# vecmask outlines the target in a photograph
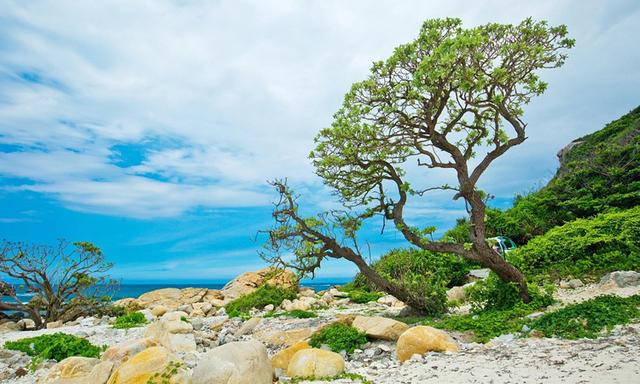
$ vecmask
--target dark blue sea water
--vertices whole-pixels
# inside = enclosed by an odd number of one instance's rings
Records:
[[[227,283],[226,282],[198,283],[193,284],[181,283],[150,283],[128,284],[121,284],[113,296],[113,300],[116,300],[127,297],[131,297],[135,298],[146,292],[164,288],[178,288],[180,289],[190,287],[216,289],[220,289]],[[352,279],[347,278],[342,279],[324,280],[321,281],[311,280],[302,280],[300,285],[304,287],[310,287],[317,291],[325,290],[333,286],[345,284]],[[22,293],[17,296],[24,302],[28,302],[34,294]],[[3,301],[7,299],[5,297]]]

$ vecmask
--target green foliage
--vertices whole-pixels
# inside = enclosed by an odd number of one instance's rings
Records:
[[[113,325],[114,328],[121,329],[125,329],[143,326],[147,323],[145,316],[140,312],[131,312],[124,315],[117,317]]]
[[[352,290],[349,294],[349,298],[352,302],[362,304],[370,302],[375,301],[384,295],[384,293],[378,292],[370,292],[363,290]]]
[[[182,367],[183,369],[183,364],[179,362],[175,361],[170,361],[161,372],[156,372],[147,380],[146,384],[167,384],[171,383],[171,378],[175,376]]]
[[[15,341],[5,342],[4,349],[16,350],[21,351],[32,357],[36,358],[35,366],[37,366],[37,359],[52,359],[59,361],[71,356],[77,356],[98,358],[102,349],[93,345],[86,339],[63,333],[54,333],[28,338],[26,338]]]
[[[487,310],[505,310],[515,307],[520,304],[523,304],[519,294],[519,289],[515,283],[507,283],[500,279],[496,274],[492,272],[487,279],[476,282],[477,283],[466,289],[473,312],[477,313]],[[541,288],[536,285],[529,284],[529,293],[532,301],[527,306],[534,310],[548,306],[554,303],[553,294],[553,286],[549,285]]]
[[[441,318],[424,321],[423,324],[446,330],[463,332],[472,331],[477,342],[485,343],[498,336],[505,334],[520,332],[523,326],[530,321],[524,317],[535,310],[525,304],[519,304],[512,308],[504,310],[486,310],[476,314],[446,316]]]
[[[420,299],[424,304],[422,310],[429,314],[443,313],[446,309],[446,288],[464,284],[466,276],[473,265],[469,262],[456,255],[451,254],[437,253],[411,248],[407,249],[396,249],[389,252],[376,261],[372,266],[382,277],[405,288],[411,294]],[[361,289],[376,289],[362,274],[358,274],[353,282],[354,287]]]
[[[96,312],[95,316],[98,317],[108,316],[111,317],[118,317],[123,316],[127,314],[127,312],[126,308],[116,305],[108,304],[106,305],[101,307],[96,310]]]
[[[295,309],[291,311],[279,312],[271,311],[267,313],[263,316],[264,318],[283,317],[299,318],[300,319],[313,318],[318,317],[316,313],[311,311],[307,311]]]
[[[295,377],[286,382],[293,384],[297,384],[306,381],[321,381],[328,382],[340,380],[344,380],[357,381],[363,384],[374,384],[363,376],[358,374],[352,373],[344,373],[336,376],[324,377]]]
[[[524,196],[517,196],[514,202],[514,206],[506,211],[492,210],[487,211],[487,224],[490,235],[506,235],[520,244],[524,244],[532,238],[543,234],[554,227],[579,218],[586,218],[615,209],[628,209],[640,205],[640,106],[629,113],[607,125],[602,129],[580,139],[567,153],[556,176],[542,189]]]
[[[550,230],[544,235],[533,239],[525,246],[510,253],[508,257],[522,272],[531,277],[538,275],[549,276],[554,279],[569,276],[584,276],[597,278],[607,272],[618,270],[635,270],[640,269],[640,206],[635,208],[617,212],[604,213],[590,219],[578,219]]]
[[[345,351],[350,354],[356,349],[368,342],[365,334],[354,327],[338,322],[325,327],[314,334],[312,336],[309,343],[312,347],[319,348],[323,345],[328,345],[331,350],[335,352]]]
[[[628,323],[640,317],[640,295],[625,298],[609,295],[605,295],[577,304],[570,305],[558,310],[544,315],[533,322],[531,328],[540,331],[547,337],[556,336],[569,339],[586,338],[596,338],[603,330],[610,331],[614,326]]]
[[[225,306],[225,309],[229,317],[238,317],[242,315],[247,315],[252,308],[263,308],[268,305],[271,304],[277,307],[286,299],[291,300],[295,299],[297,296],[295,291],[290,289],[268,285],[262,285],[254,291],[246,295],[244,295],[232,301]]]

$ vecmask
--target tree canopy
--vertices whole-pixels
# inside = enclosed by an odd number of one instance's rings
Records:
[[[338,195],[346,209],[322,214],[313,219],[300,219],[293,194],[282,182],[276,185],[288,208],[279,207],[274,214],[279,225],[271,233],[270,251],[272,260],[284,249],[292,250],[296,257],[294,263],[306,270],[316,268],[327,254],[327,239],[335,240],[335,228],[339,227],[343,236],[355,245],[348,250],[361,258],[355,235],[363,220],[378,215],[391,221],[412,245],[430,251],[454,253],[493,269],[503,280],[518,282],[526,299],[526,285],[523,275],[493,252],[485,238],[486,194],[476,188],[478,180],[495,159],[526,140],[526,124],[523,119],[524,105],[547,89],[547,84],[539,77],[538,70],[561,67],[567,57],[566,50],[574,45],[574,40],[568,38],[566,25],[550,26],[544,21],[535,21],[529,18],[516,25],[492,23],[465,29],[459,19],[427,19],[415,41],[397,47],[387,60],[374,62],[368,79],[354,84],[347,94],[330,127],[323,129],[316,138],[316,147],[310,156],[318,174]],[[434,233],[435,227],[417,228],[406,224],[403,209],[411,196],[423,196],[431,190],[451,191],[454,199],[463,199],[470,218],[469,243],[434,241],[427,235]],[[412,186],[424,184],[406,180],[406,169],[412,161],[427,169],[439,168],[452,170],[458,181],[453,185],[434,185],[422,188]],[[330,251],[332,258],[341,252]]]

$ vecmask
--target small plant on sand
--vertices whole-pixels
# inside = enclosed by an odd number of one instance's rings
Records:
[[[34,358],[34,364],[37,368],[38,360],[51,359],[59,361],[71,356],[77,356],[97,358],[103,349],[90,343],[88,340],[73,335],[62,333],[56,333],[27,338],[20,339],[16,341],[10,341],[5,343],[4,348],[7,349],[21,351]]]
[[[623,298],[617,296],[605,295],[577,304],[569,305],[556,311],[546,314],[533,322],[531,328],[542,332],[545,337],[557,336],[568,339],[587,338],[596,338],[603,330],[610,331],[615,325],[626,324],[640,317],[640,295]]]
[[[354,327],[341,323],[335,323],[325,327],[313,334],[309,343],[312,347],[319,348],[323,345],[328,345],[331,350],[335,352],[345,351],[350,354],[356,349],[368,342],[365,334]]]
[[[285,288],[267,285],[263,285],[254,291],[246,295],[244,295],[232,301],[225,306],[225,309],[229,317],[239,317],[242,315],[247,315],[252,308],[257,308],[261,309],[270,304],[276,307],[280,305],[285,299],[292,300],[298,296],[294,290]]]
[[[318,317],[316,313],[311,311],[307,311],[296,309],[291,311],[279,312],[271,311],[266,313],[263,317],[264,318],[285,317],[289,317],[302,319],[309,318],[313,318]]]
[[[156,372],[147,380],[146,384],[168,384],[172,382],[171,379],[183,368],[183,364],[175,361],[170,361],[165,367],[162,372]]]
[[[336,376],[326,377],[295,377],[288,381],[288,383],[295,384],[308,381],[319,381],[328,382],[342,380],[346,379],[355,382],[359,382],[362,384],[374,384],[363,376],[358,374],[352,373],[344,373]]]
[[[143,314],[140,312],[131,312],[124,315],[117,317],[113,325],[114,328],[123,329],[138,327],[145,325],[147,321]]]
[[[377,300],[383,296],[384,296],[384,293],[376,292],[369,292],[362,290],[354,290],[349,293],[349,298],[352,302],[362,304]]]

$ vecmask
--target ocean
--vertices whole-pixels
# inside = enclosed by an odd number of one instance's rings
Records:
[[[168,282],[166,283],[149,283],[127,284],[121,284],[113,295],[113,300],[129,297],[138,298],[142,293],[164,288],[178,288],[180,289],[190,287],[216,289],[221,289],[227,282],[199,283],[192,284],[182,283],[174,283]],[[344,277],[344,279],[326,280],[321,281],[307,280],[302,280],[300,285],[304,287],[308,287],[312,288],[316,291],[322,291],[336,285],[342,285],[352,280]],[[20,293],[18,287],[18,298],[25,303],[31,300],[33,293]],[[7,297],[2,299],[7,301]]]

